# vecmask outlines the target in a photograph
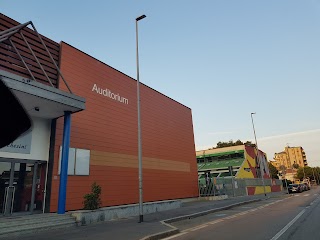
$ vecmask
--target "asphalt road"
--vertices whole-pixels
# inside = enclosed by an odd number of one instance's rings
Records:
[[[296,240],[300,239],[316,240],[320,240],[320,188],[316,188],[306,192],[284,196],[280,198],[273,198],[259,202],[208,215],[198,218],[181,221],[172,224],[182,231],[177,235],[165,239],[167,240],[171,239],[180,240],[210,240],[214,239],[219,240],[232,240],[236,239],[245,240]]]

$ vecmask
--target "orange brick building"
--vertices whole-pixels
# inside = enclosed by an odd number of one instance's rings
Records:
[[[102,206],[112,206],[139,202],[138,179],[137,105],[136,86],[136,80],[77,49],[64,42],[58,44],[48,39],[58,50],[56,62],[60,69],[66,82],[58,75],[57,71],[52,71],[57,83],[50,86],[41,75],[39,70],[35,76],[36,84],[46,85],[45,89],[65,95],[71,89],[70,97],[79,101],[85,98],[85,109],[77,108],[70,103],[69,109],[62,110],[73,112],[71,116],[68,175],[66,201],[66,210],[83,209],[83,196],[90,192],[92,183],[97,182],[102,188]],[[186,198],[198,196],[197,164],[196,162],[191,109],[145,85],[140,84],[142,140],[144,202]],[[43,142],[48,141],[48,148],[43,157],[28,159],[28,153],[21,154],[14,153],[8,157],[6,152],[0,153],[0,162],[3,166],[0,170],[0,178],[10,171],[8,166],[13,162],[20,165],[20,169],[26,164],[27,170],[40,180],[33,182],[32,189],[44,189],[45,193],[36,197],[45,211],[56,212],[58,207],[61,149],[63,137],[64,119],[61,114],[41,116],[39,112],[49,109],[51,105],[43,105],[38,112],[33,111],[38,107],[37,100],[27,102],[33,106],[29,112],[34,121],[43,122],[46,126],[47,136]],[[19,59],[12,50],[3,43],[0,43],[0,47],[3,54],[7,54],[0,58],[0,74],[5,81],[9,82],[21,78],[30,79],[28,71],[20,68],[15,68],[14,63],[8,63],[9,55],[15,56],[16,63]],[[7,22],[1,26],[0,31],[19,25],[19,23],[1,14],[1,19]],[[31,149],[45,148],[33,141],[37,137],[34,128],[31,142]],[[19,41],[20,37],[13,34],[12,38],[18,40],[20,49],[27,51],[26,47]],[[21,103],[26,102],[26,98],[20,97]],[[29,29],[22,29],[28,33],[34,33]],[[23,171],[16,167],[15,172]],[[21,211],[28,209],[16,207]],[[65,107],[62,101],[59,107]],[[36,34],[30,34],[31,39]],[[52,111],[57,107],[53,106]]]

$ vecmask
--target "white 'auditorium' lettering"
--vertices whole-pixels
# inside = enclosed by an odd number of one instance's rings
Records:
[[[110,91],[112,90],[106,89],[108,88],[103,89],[99,87],[95,84],[94,83],[92,90],[93,91],[97,93],[110,98],[117,101],[122,103],[127,104],[129,103],[128,99],[120,96],[118,93],[116,94],[112,92]]]

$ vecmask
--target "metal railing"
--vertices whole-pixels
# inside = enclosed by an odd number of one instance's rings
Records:
[[[247,187],[263,186],[262,179],[258,178],[252,179],[247,178],[245,179],[239,179],[232,177],[227,177],[223,178],[213,178],[209,179],[204,182],[199,181],[199,197],[216,196],[224,195],[233,196],[244,196],[248,195]],[[282,181],[278,179],[264,179],[265,186],[270,186],[277,185],[282,186]]]
[[[5,188],[5,191],[3,205],[3,209],[2,211],[5,216],[8,212],[8,202],[11,205],[9,211],[10,214],[12,214],[13,210],[13,206],[15,194],[15,187],[13,186],[9,186]]]

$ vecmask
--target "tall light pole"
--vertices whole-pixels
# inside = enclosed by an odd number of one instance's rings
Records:
[[[312,170],[314,182],[316,182],[314,171],[314,168],[312,168]]]
[[[254,126],[253,115],[256,114],[255,112],[253,113],[251,113],[251,117],[252,123],[254,134],[255,141],[257,152],[257,157],[260,167],[260,172],[262,180],[262,182],[264,190],[264,195],[267,196],[266,193],[265,184],[263,174],[264,176],[264,173],[262,169],[262,164],[260,160],[262,159],[259,158],[260,152],[258,146],[258,144],[256,136],[255,128]]]
[[[143,187],[142,168],[142,148],[141,129],[141,125],[140,104],[140,94],[139,73],[139,63],[138,42],[138,22],[146,17],[146,15],[142,15],[136,18],[136,55],[137,75],[137,105],[138,125],[138,155],[139,175],[139,223],[143,222]]]

